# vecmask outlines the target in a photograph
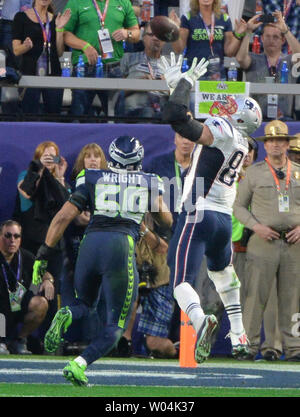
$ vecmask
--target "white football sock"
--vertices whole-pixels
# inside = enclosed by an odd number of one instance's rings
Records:
[[[74,362],[78,363],[81,367],[82,365],[86,367],[87,367],[87,363],[85,359],[83,357],[79,356],[73,360],[75,361]]]
[[[196,291],[192,287],[189,283],[185,282],[175,287],[174,292],[174,296],[180,308],[187,314],[191,321],[195,330],[198,332],[201,326],[205,316],[200,304],[200,300],[198,295]]]
[[[240,301],[240,283],[234,269],[233,265],[229,264],[224,270],[220,271],[212,271],[208,270],[208,274],[210,278],[213,282],[226,310],[230,323],[232,333],[238,334],[242,333],[244,329],[242,319],[242,315]]]
[[[219,294],[221,299],[223,303],[229,319],[230,323],[230,328],[233,333],[238,334],[242,333],[244,329],[242,318],[242,314],[240,302],[240,294],[239,287],[230,291]]]

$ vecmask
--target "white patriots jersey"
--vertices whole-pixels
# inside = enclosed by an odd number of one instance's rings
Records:
[[[187,174],[184,181],[184,185],[182,197],[182,210],[190,212],[196,207],[199,210],[209,210],[232,214],[232,207],[235,199],[236,191],[235,181],[240,170],[243,164],[243,160],[248,152],[248,141],[242,135],[227,119],[220,117],[209,117],[204,123],[210,130],[214,138],[213,144],[206,146],[197,144],[193,151],[191,163]],[[203,182],[199,181],[201,177]]]

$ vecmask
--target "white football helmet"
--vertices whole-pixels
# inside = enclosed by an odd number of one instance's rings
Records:
[[[250,97],[243,98],[243,97],[234,98],[228,95],[226,103],[218,102],[214,102],[210,110],[210,114],[213,116],[218,116],[225,117],[229,118],[234,127],[242,133],[249,135],[251,135],[255,130],[259,128],[262,122],[262,113],[261,109],[259,105],[255,100]],[[218,111],[218,114],[214,113],[214,109]]]

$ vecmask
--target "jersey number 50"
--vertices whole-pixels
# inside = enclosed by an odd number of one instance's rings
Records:
[[[130,219],[138,223],[140,223],[145,213],[148,209],[148,189],[143,187],[130,186],[123,188],[116,184],[96,184],[96,193],[95,210],[94,214],[98,214],[113,217],[120,216],[125,219]]]

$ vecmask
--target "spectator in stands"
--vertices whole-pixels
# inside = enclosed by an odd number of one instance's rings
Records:
[[[221,13],[221,0],[191,0],[191,10],[188,17],[182,15],[181,21],[173,9],[169,16],[180,28],[180,35],[178,40],[172,44],[173,48],[176,53],[181,53],[186,49],[186,55],[189,67],[194,57],[202,58],[203,57],[209,60],[209,64],[207,73],[203,79],[226,79],[226,71],[224,67],[224,56],[234,57],[239,48],[246,29],[246,22],[242,20],[235,22],[235,30],[233,33],[232,24],[230,18],[227,14]]]
[[[68,198],[69,194],[69,190],[64,178],[67,167],[67,162],[64,157],[59,154],[59,149],[55,142],[50,141],[46,141],[39,144],[34,152],[33,159],[30,163],[28,169],[21,172],[18,178],[18,194],[19,200],[16,211],[21,225],[23,229],[23,239],[22,246],[36,255],[36,253],[47,232],[48,227],[52,219],[56,213]]]
[[[0,313],[4,314],[6,323],[6,338],[0,338],[0,354],[31,354],[31,351],[27,350],[27,337],[36,329],[40,326],[46,315],[48,308],[48,300],[52,300],[54,296],[53,277],[47,271],[43,277],[43,281],[38,291],[39,295],[33,293],[30,287],[32,276],[34,259],[34,255],[28,251],[20,247],[22,229],[20,224],[12,220],[6,220],[0,226]],[[22,322],[22,326],[20,330],[18,328]]]
[[[258,353],[260,346],[260,339],[256,337],[260,329],[264,312],[275,280],[278,294],[278,318],[285,359],[289,361],[300,361],[300,339],[292,334],[293,321],[295,316],[299,311],[300,278],[299,271],[300,267],[299,258],[300,225],[299,174],[299,166],[288,159],[286,155],[289,145],[289,140],[295,138],[289,134],[287,125],[279,120],[275,120],[265,125],[265,136],[256,139],[264,141],[264,146],[267,156],[265,160],[247,168],[245,177],[239,185],[236,199],[234,205],[234,215],[243,224],[254,232],[248,241],[245,271],[245,278],[246,288],[243,319],[245,328],[250,342],[249,351],[252,358]]]
[[[264,359],[272,361],[281,356],[282,350],[281,338],[278,325],[277,291],[276,287],[274,282],[265,310],[263,321],[265,339],[260,349]],[[246,295],[245,269],[247,244],[252,232],[251,230],[246,228],[232,214],[232,222],[233,262],[234,267],[241,283],[240,296],[242,309],[244,312],[244,307]],[[249,148],[249,152],[244,161],[243,167],[238,176],[237,185],[242,182],[245,176],[246,169],[256,161],[258,154],[258,144],[254,138],[248,138]],[[255,337],[260,338],[260,326],[257,326],[257,334]]]
[[[246,74],[246,80],[252,82],[265,82],[265,77],[273,77],[275,82],[280,82],[280,75],[283,62],[286,61],[289,69],[288,81],[291,83],[296,83],[296,79],[292,76],[292,55],[282,55],[282,45],[287,41],[293,53],[300,52],[300,44],[291,32],[285,22],[280,11],[274,12],[277,22],[273,24],[268,24],[264,26],[261,38],[264,50],[262,54],[255,54],[249,51],[249,44],[252,33],[263,24],[259,20],[259,16],[257,15],[251,18],[247,23],[247,31],[236,57],[242,69],[244,69]],[[270,101],[271,97],[265,94],[261,95],[253,96],[260,104],[263,114],[263,118],[267,120],[276,118],[287,120],[292,119],[293,115],[293,107],[294,97],[291,95],[280,95],[278,99],[278,105],[274,105],[274,101]]]
[[[300,41],[300,0],[263,0],[262,5],[263,3],[263,10],[264,14],[272,14],[277,11],[281,11],[284,18],[286,24],[289,28],[292,34]]]
[[[7,49],[12,52],[12,26],[14,17],[18,11],[24,11],[30,8],[32,4],[32,0],[4,0],[2,5],[0,25],[0,48],[7,50]]]
[[[31,8],[32,0],[4,0],[2,5],[0,25],[0,49],[3,49],[5,52],[5,62],[6,68],[8,67],[18,69],[20,62],[20,58],[15,57],[12,46],[12,30],[13,20],[16,13]],[[12,88],[4,90],[4,93],[1,92],[1,107],[2,113],[14,113],[18,112],[18,104],[15,99],[13,103],[12,103],[7,99],[7,95],[14,94],[15,89]],[[17,96],[19,92],[15,91],[15,96]]]
[[[33,7],[23,12],[19,12],[15,15],[13,23],[13,51],[16,56],[22,56],[20,70],[25,75],[36,75],[57,76],[61,76],[61,69],[59,59],[64,50],[63,35],[63,28],[70,18],[70,12],[68,9],[63,15],[58,14],[55,18],[51,0],[33,0]],[[59,114],[61,109],[63,93],[63,89],[47,89],[29,88],[21,91],[20,96],[22,113],[33,113],[35,114],[40,112],[40,95],[42,94],[45,112]]]
[[[292,161],[298,163],[296,164],[300,164],[300,133],[298,133],[297,135],[296,133],[296,138],[291,140],[290,141],[290,145],[288,151],[288,158]]]
[[[121,76],[119,62],[123,55],[123,42],[128,41],[134,43],[139,41],[140,33],[137,19],[130,1],[124,0],[120,6],[116,6],[114,2],[106,2],[102,0],[98,2],[91,0],[83,0],[79,2],[76,0],[69,0],[66,7],[71,9],[72,15],[70,20],[65,27],[64,38],[65,43],[72,49],[72,62],[74,69],[74,75],[76,75],[76,67],[80,55],[82,55],[85,65],[85,77],[95,77],[98,56],[101,56],[104,64],[104,77],[114,78]],[[94,97],[98,94],[101,101],[103,111],[107,115],[108,103],[108,96],[107,91],[91,90],[72,90],[72,95],[71,114],[76,115],[85,115],[89,113]]]
[[[144,26],[143,36],[144,50],[140,52],[125,53],[120,63],[121,71],[123,76],[129,79],[143,79],[148,80],[161,79],[162,72],[159,66],[161,59],[162,50],[165,43],[157,38],[152,32],[150,25],[150,21]],[[139,92],[130,91],[125,92],[124,103],[124,115],[131,117],[161,118],[161,112],[165,103],[168,99],[168,94],[156,91],[146,92]]]
[[[16,209],[13,217],[21,224],[23,231],[23,236],[22,247],[36,255],[38,248],[45,237],[50,223],[52,219],[69,197],[70,189],[64,178],[67,167],[67,162],[64,157],[59,154],[59,149],[55,142],[51,141],[46,141],[39,144],[35,150],[32,161],[31,161],[27,170],[21,172],[18,178],[18,191]],[[55,289],[57,294],[59,281],[63,265],[63,252],[64,242],[63,238],[57,246],[49,264],[49,272],[53,275],[55,282]],[[52,319],[52,315],[56,310],[56,297],[50,304],[46,319],[43,325],[46,329]]]

